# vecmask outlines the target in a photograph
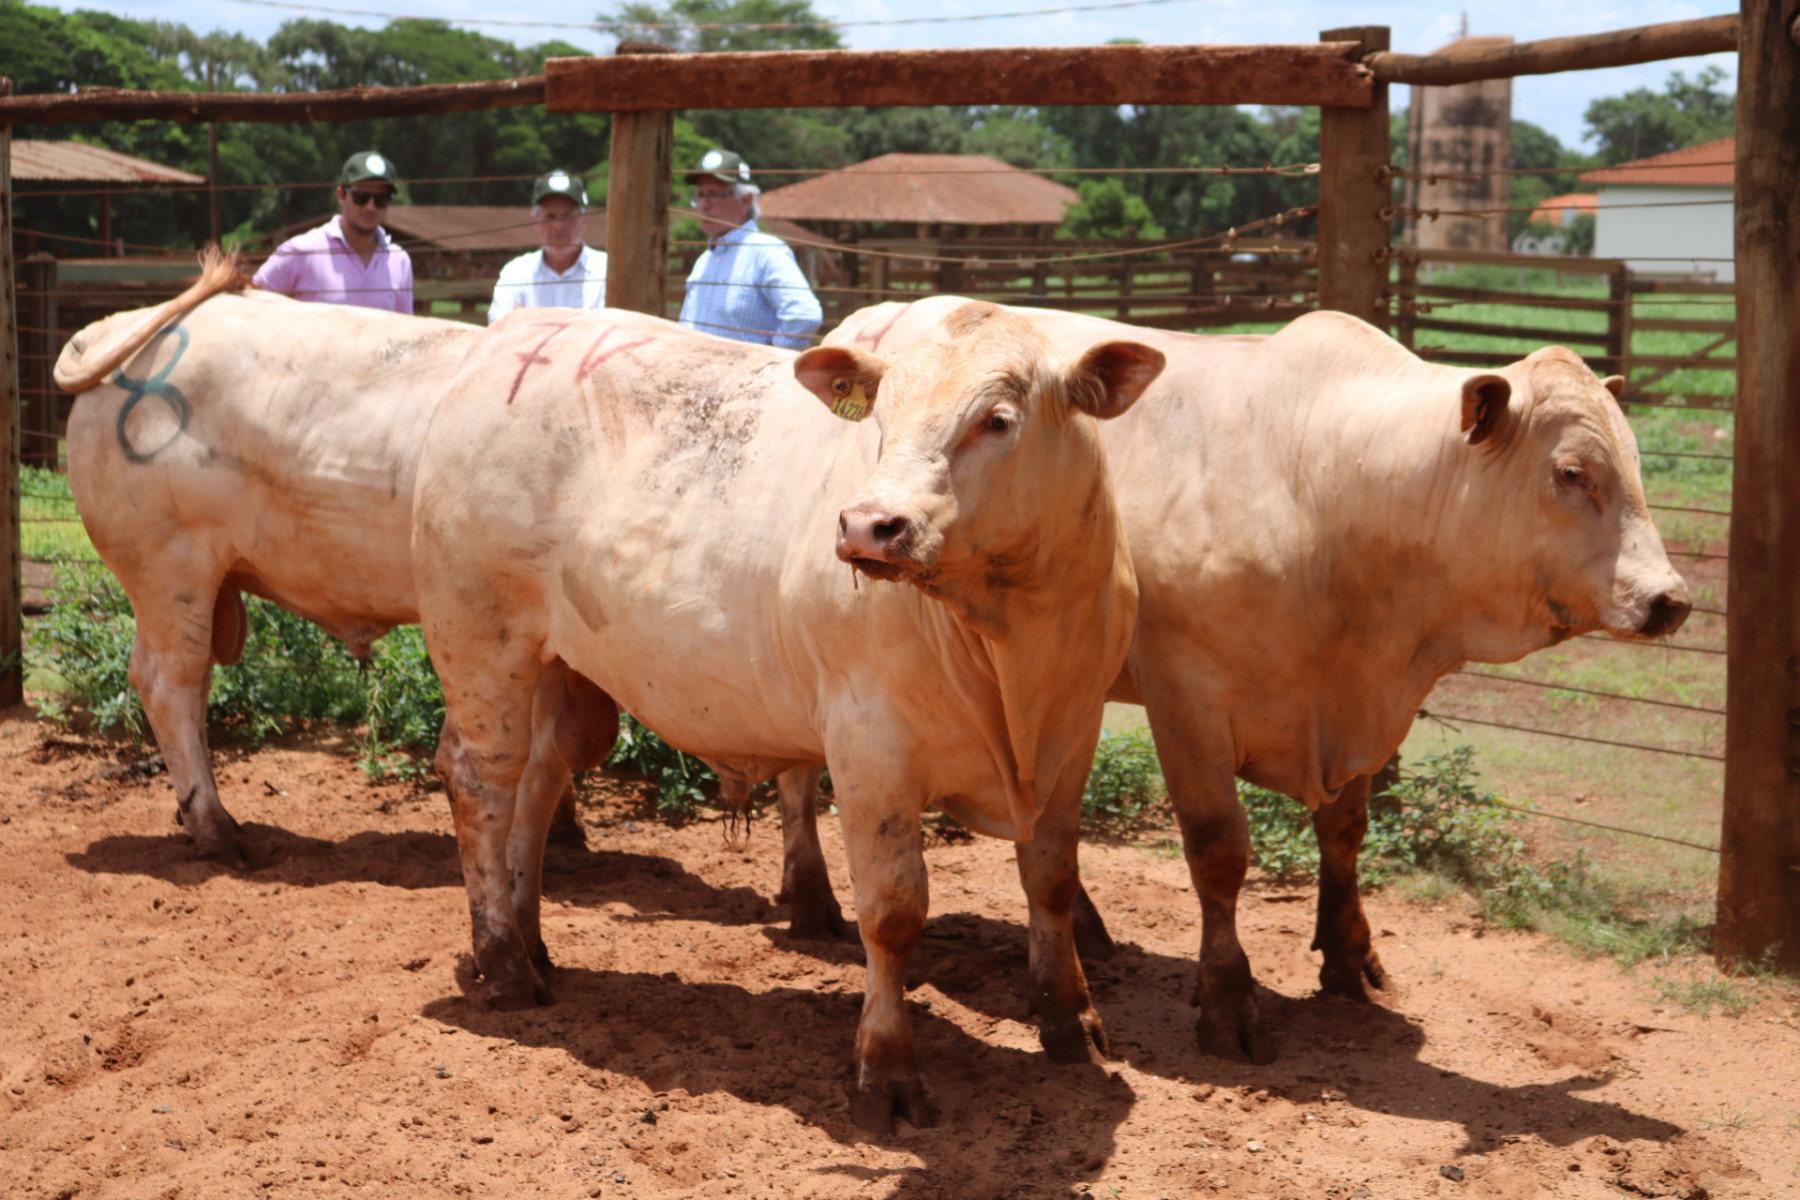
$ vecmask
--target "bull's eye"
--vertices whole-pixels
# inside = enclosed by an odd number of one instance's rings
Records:
[[[1586,475],[1582,467],[1576,464],[1564,464],[1557,468],[1558,481],[1565,485],[1574,487],[1581,486],[1585,483]]]
[[[989,433],[1002,434],[1009,432],[1014,424],[1011,417],[1003,411],[996,410],[989,413],[984,423],[984,427]]]

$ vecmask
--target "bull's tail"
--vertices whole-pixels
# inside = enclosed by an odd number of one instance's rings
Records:
[[[200,275],[182,294],[147,312],[124,333],[111,338],[105,328],[111,319],[91,325],[76,334],[62,350],[54,370],[55,383],[66,392],[79,393],[97,385],[140,350],[162,327],[181,317],[215,294],[244,291],[251,281],[240,269],[238,252],[222,253],[216,245],[209,245],[199,253]]]

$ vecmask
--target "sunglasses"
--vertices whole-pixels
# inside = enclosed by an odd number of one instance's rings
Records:
[[[349,188],[347,192],[348,197],[353,205],[360,207],[368,204],[372,201],[377,208],[382,209],[388,208],[392,202],[393,196],[391,192],[372,192],[359,188]]]

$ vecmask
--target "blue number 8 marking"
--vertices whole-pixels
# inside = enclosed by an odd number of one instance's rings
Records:
[[[113,383],[127,391],[128,397],[119,412],[116,425],[118,442],[127,459],[134,464],[147,464],[185,432],[191,413],[189,402],[179,388],[167,382],[168,376],[181,359],[189,343],[189,335],[183,326],[172,326],[157,333],[146,345],[146,350],[171,332],[180,340],[168,364],[145,381],[135,380],[125,375],[122,367],[116,372]],[[177,428],[163,443],[146,452],[141,452],[132,444],[127,429],[127,422],[134,408],[146,395],[155,395],[165,402],[176,417]]]

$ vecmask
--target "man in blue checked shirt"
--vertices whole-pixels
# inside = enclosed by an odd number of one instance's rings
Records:
[[[749,166],[735,152],[710,149],[685,179],[695,187],[693,199],[710,242],[687,278],[686,293],[679,319],[683,325],[731,339],[796,349],[806,349],[822,320],[822,310],[790,248],[777,237],[757,230],[759,188],[752,183]]]

